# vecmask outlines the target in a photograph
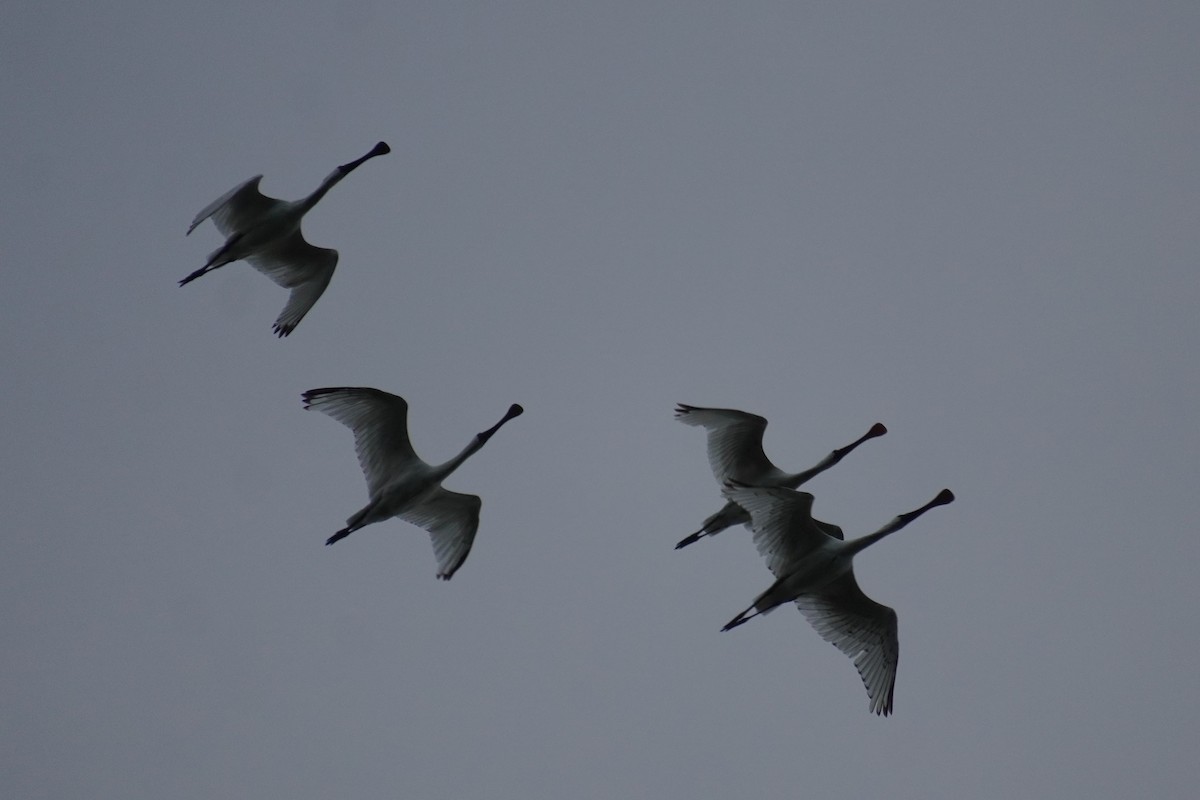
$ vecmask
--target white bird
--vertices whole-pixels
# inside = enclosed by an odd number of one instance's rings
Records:
[[[740,505],[750,515],[755,544],[777,581],[721,630],[729,630],[792,600],[819,634],[853,661],[868,692],[870,711],[886,716],[892,712],[898,653],[897,615],[893,609],[871,600],[860,589],[854,577],[852,560],[857,553],[909,524],[931,508],[953,502],[954,494],[946,488],[922,508],[900,515],[876,532],[848,542],[819,528],[811,516],[813,495],[784,488],[759,488],[730,484],[723,492],[727,499]]]
[[[307,391],[302,394],[306,409],[316,409],[349,427],[354,434],[357,455],[368,484],[369,503],[349,518],[345,527],[332,535],[325,543],[330,545],[369,524],[396,517],[429,531],[438,567],[438,578],[449,580],[467,558],[477,531],[481,501],[478,496],[452,492],[441,487],[442,481],[478,450],[509,420],[523,413],[521,405],[513,404],[497,424],[476,436],[459,454],[441,465],[428,465],[416,455],[409,440],[407,425],[408,403],[401,397],[372,388],[322,388]]]
[[[363,157],[339,166],[327,176],[313,193],[298,201],[286,201],[266,196],[258,190],[262,175],[258,175],[235,187],[202,210],[188,228],[188,235],[202,222],[211,217],[220,233],[227,237],[226,242],[210,254],[205,265],[180,281],[182,286],[209,272],[234,261],[245,260],[280,286],[291,290],[289,300],[274,324],[274,332],[281,337],[289,335],[322,295],[330,281],[338,261],[337,250],[313,246],[305,240],[300,229],[301,220],[331,188],[367,160],[391,152],[386,142],[380,142]]]
[[[767,420],[760,416],[733,409],[702,408],[679,404],[674,417],[684,424],[703,427],[708,431],[707,449],[710,466],[720,487],[730,480],[753,486],[781,487],[795,489],[817,475],[831,468],[866,440],[887,434],[887,428],[881,423],[875,423],[866,434],[845,447],[834,450],[813,467],[799,473],[785,473],[769,461],[764,452],[762,442]],[[689,545],[704,537],[714,535],[732,526],[750,524],[750,518],[736,503],[728,502],[723,508],[706,519],[698,531],[686,537],[676,544],[676,550]],[[819,526],[837,527],[818,521]]]

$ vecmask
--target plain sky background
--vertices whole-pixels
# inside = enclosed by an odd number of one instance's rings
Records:
[[[1,29],[0,366],[4,390],[0,559],[0,794],[14,798],[276,798],[1193,797],[1200,779],[1197,493],[1200,204],[1200,5],[1193,2],[513,2],[345,2],[334,4],[11,3]],[[718,629],[772,580],[742,528],[676,553],[671,546],[721,505],[699,431],[672,421],[674,403],[742,408],[769,418],[765,449],[781,467],[800,470],[881,420],[890,430],[811,483],[817,515],[861,535],[950,486],[959,498],[857,560],[863,590],[899,612],[901,652],[894,717],[873,717],[854,667],[788,606],[727,634]],[[371,385],[408,398],[413,446],[430,462],[448,458],[517,401],[527,408],[446,484],[484,497],[474,552],[452,582],[438,582],[427,535],[397,520],[372,526],[329,549],[321,543],[366,501],[349,431],[300,404],[303,389]],[[258,172],[266,194],[295,200],[382,138],[394,148],[338,185],[304,221],[307,239],[342,254],[330,289],[288,340],[270,333],[287,294],[242,263],[176,287],[222,241],[210,223],[183,237],[196,211]]]

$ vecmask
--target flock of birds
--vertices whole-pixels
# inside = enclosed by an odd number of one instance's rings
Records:
[[[853,573],[853,557],[935,507],[955,500],[948,488],[921,507],[900,515],[873,533],[846,542],[841,528],[812,517],[813,496],[797,487],[834,466],[863,443],[888,432],[879,422],[852,443],[833,451],[813,467],[793,474],[778,469],[765,455],[762,444],[766,418],[737,410],[679,405],[674,414],[681,423],[706,429],[709,464],[727,503],[675,546],[677,550],[734,526],[747,526],[775,581],[721,630],[729,630],[792,601],[819,634],[853,661],[867,690],[870,711],[884,716],[891,714],[899,650],[896,611],[869,598],[859,587]],[[368,486],[369,501],[325,542],[329,546],[364,526],[395,517],[426,530],[431,537],[440,579],[450,579],[468,557],[478,527],[481,498],[444,489],[441,483],[509,421],[524,412],[514,403],[496,424],[475,436],[456,456],[439,465],[430,465],[416,455],[408,437],[408,403],[401,397],[370,387],[317,388],[303,393],[304,409],[316,409],[348,427],[354,435],[356,452]],[[309,196],[293,202],[265,196],[259,189],[262,174],[241,183],[203,209],[190,224],[188,234],[210,217],[226,241],[208,256],[205,265],[180,281],[181,286],[227,264],[243,260],[292,293],[272,328],[279,337],[288,336],[317,302],[330,282],[338,261],[338,251],[309,244],[300,231],[301,220],[335,185],[368,160],[391,152],[383,141],[360,158],[336,167]]]

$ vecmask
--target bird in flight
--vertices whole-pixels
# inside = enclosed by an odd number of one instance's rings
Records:
[[[474,437],[462,451],[442,465],[430,465],[416,456],[409,439],[407,421],[408,403],[401,397],[374,388],[321,388],[303,392],[304,408],[318,410],[350,428],[354,436],[357,455],[368,485],[369,503],[346,520],[346,526],[328,538],[325,545],[331,545],[366,525],[396,517],[426,530],[431,538],[440,579],[450,579],[467,558],[477,531],[481,501],[478,496],[453,492],[442,487],[441,483],[468,458],[476,452],[507,422],[523,413],[521,405],[513,404],[495,425]]]
[[[179,281],[181,287],[221,266],[244,259],[277,284],[291,290],[290,298],[272,327],[279,338],[289,335],[322,295],[331,280],[338,261],[338,252],[333,249],[314,246],[305,240],[300,228],[302,219],[330,189],[367,160],[391,152],[386,142],[380,142],[364,156],[335,168],[309,196],[296,201],[286,201],[266,196],[258,188],[263,175],[258,175],[235,187],[199,212],[188,229],[187,234],[211,217],[219,232],[226,237],[225,243],[210,254],[204,266]]]
[[[892,713],[898,654],[897,615],[892,608],[875,602],[863,593],[854,576],[852,560],[857,553],[906,526],[932,508],[952,502],[955,495],[946,488],[924,506],[898,516],[875,532],[848,542],[821,529],[811,517],[813,495],[780,487],[751,487],[730,482],[723,491],[726,498],[742,507],[750,516],[754,542],[777,580],[721,630],[729,630],[792,600],[815,630],[854,662],[868,694],[870,711],[886,716]]]
[[[702,408],[679,403],[675,413],[676,419],[685,424],[705,428],[708,432],[707,449],[710,466],[719,486],[731,480],[750,485],[795,489],[817,475],[831,468],[865,441],[887,434],[887,428],[881,423],[875,423],[866,434],[846,446],[833,451],[811,468],[797,473],[786,473],[775,466],[765,455],[762,443],[767,421],[764,417],[733,409]],[[750,524],[750,518],[743,509],[731,501],[727,501],[724,507],[706,519],[699,530],[678,542],[674,548],[680,549],[708,536],[712,536],[732,526]],[[816,520],[819,526],[837,527]]]

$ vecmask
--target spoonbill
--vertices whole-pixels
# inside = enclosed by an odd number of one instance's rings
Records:
[[[263,175],[258,175],[235,187],[199,212],[188,229],[187,235],[211,216],[219,232],[227,237],[225,243],[209,255],[206,264],[180,281],[182,286],[215,269],[238,260],[245,260],[280,286],[291,290],[289,300],[272,327],[279,338],[289,335],[322,295],[330,281],[338,261],[337,250],[312,245],[305,240],[300,229],[302,219],[330,189],[367,160],[390,152],[390,147],[381,140],[367,155],[335,168],[309,196],[297,201],[286,201],[266,196],[258,188]]]
[[[707,449],[710,466],[719,486],[731,480],[754,486],[782,487],[795,489],[817,475],[831,468],[865,441],[887,434],[887,428],[881,423],[875,423],[867,433],[848,445],[831,452],[813,467],[798,473],[785,473],[770,462],[763,450],[762,441],[767,422],[764,417],[733,409],[703,408],[679,403],[674,416],[684,424],[703,427],[708,431]],[[750,524],[750,517],[734,502],[727,502],[723,508],[706,519],[699,530],[678,542],[674,549],[680,549],[704,537],[714,535],[732,526]],[[827,526],[824,522],[814,521],[820,526]]]
[[[368,484],[369,503],[347,520],[346,526],[329,537],[325,545],[331,545],[366,525],[396,517],[426,530],[430,535],[438,567],[437,578],[449,580],[467,558],[477,531],[481,501],[480,497],[446,490],[440,484],[469,457],[480,449],[504,424],[525,411],[519,404],[513,404],[500,421],[484,432],[477,434],[459,454],[439,466],[427,464],[416,455],[409,440],[407,425],[408,403],[402,398],[376,388],[315,388],[302,394],[305,408],[318,410],[350,428],[354,435],[357,455]]]
[[[813,495],[780,487],[750,487],[730,482],[723,491],[726,498],[742,507],[750,516],[755,545],[777,580],[754,601],[721,629],[727,631],[792,600],[818,633],[853,661],[868,693],[870,711],[887,717],[892,711],[898,656],[897,615],[893,609],[872,600],[863,593],[855,580],[852,561],[856,554],[902,528],[932,508],[952,502],[955,495],[945,488],[932,500],[916,510],[899,515],[875,532],[848,542],[821,529],[811,517]]]

